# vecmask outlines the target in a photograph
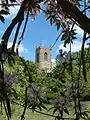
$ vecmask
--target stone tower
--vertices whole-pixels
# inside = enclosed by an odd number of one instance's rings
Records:
[[[50,72],[51,70],[51,65],[52,67],[51,62],[51,52],[50,48],[46,48],[38,47],[37,49],[36,47],[36,51],[35,54],[36,52],[35,58],[35,62],[40,70],[47,72]]]

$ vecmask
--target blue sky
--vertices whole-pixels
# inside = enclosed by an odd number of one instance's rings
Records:
[[[35,56],[35,51],[36,47],[40,45],[42,46],[49,47],[54,43],[56,38],[58,35],[60,31],[57,31],[56,27],[54,26],[56,25],[51,26],[48,20],[47,22],[45,19],[45,15],[42,13],[40,13],[36,18],[36,19],[32,21],[31,18],[29,18],[27,26],[25,33],[24,38],[22,42],[22,44],[24,48],[25,50],[26,48],[26,52],[24,51],[21,52],[21,56],[23,56],[26,58],[24,59],[33,60],[34,62]],[[16,8],[11,8],[13,11],[14,12],[10,15],[6,17],[5,18],[5,24],[4,24],[0,22],[0,40],[4,32],[9,25],[13,17],[14,17],[18,10],[17,8],[15,9]],[[55,57],[57,53],[56,49],[58,48],[58,44],[61,42],[59,40],[53,49],[52,52],[52,58],[56,58]],[[12,34],[10,38],[10,43],[13,38],[15,31],[15,29],[12,33]],[[23,28],[23,24],[21,28],[21,29]],[[20,38],[20,33],[19,36]],[[21,31],[20,32],[21,34]]]
[[[20,47],[20,55],[24,57],[26,59],[34,61],[35,57],[35,50],[37,46],[42,45],[40,46],[50,47],[55,41],[55,40],[59,34],[60,32],[59,30],[58,32],[54,24],[52,27],[49,22],[45,20],[45,15],[42,13],[40,13],[36,18],[36,19],[32,21],[30,17],[28,23],[25,33],[24,38]],[[19,8],[19,7],[16,8],[10,8],[10,12],[11,10],[12,12],[9,16],[5,17],[5,24],[2,24],[0,21],[0,40],[4,32],[9,25],[12,19],[15,15],[17,12]],[[57,52],[59,48],[60,48],[64,50],[69,51],[69,47],[68,45],[66,49],[65,47],[64,49],[63,44],[59,39],[55,46],[53,48],[51,52],[52,57],[53,61],[58,53],[59,52]],[[76,26],[77,31],[78,33],[77,38],[78,38],[74,43],[72,49],[73,47],[72,51],[74,51],[74,52],[78,50],[80,50],[81,46],[81,44],[80,40],[83,33],[83,31],[79,28]],[[12,43],[13,38],[15,31],[15,29],[14,31],[13,29],[12,34],[10,38],[9,47]],[[19,37],[20,37],[21,32],[20,30]],[[22,30],[23,26],[22,24],[21,30]],[[19,41],[19,38],[18,39]]]

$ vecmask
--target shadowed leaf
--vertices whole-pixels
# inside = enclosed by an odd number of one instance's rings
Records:
[[[9,14],[9,12],[5,10],[1,10],[0,13],[0,14],[7,15]]]
[[[5,22],[5,21],[4,17],[0,15],[0,19],[4,24]]]
[[[65,114],[66,112],[69,116],[69,112],[66,107],[64,110]]]

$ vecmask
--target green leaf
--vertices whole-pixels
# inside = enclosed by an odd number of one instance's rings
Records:
[[[58,109],[59,108],[55,108],[53,111],[53,114],[55,114],[55,113]]]
[[[78,38],[73,36],[72,39],[76,39]]]
[[[47,110],[49,111],[51,110],[56,107],[52,107]]]
[[[53,23],[55,23],[56,19],[54,15],[53,17],[52,15]]]
[[[38,107],[41,112],[42,110],[42,109],[40,105],[36,106]]]
[[[60,24],[57,25],[57,30],[61,29],[60,28]]]
[[[53,22],[54,24],[56,19],[55,16],[51,16],[50,23],[52,26]]]
[[[32,112],[34,112],[36,107],[37,106],[32,106]]]
[[[0,13],[0,14],[7,15],[9,14],[9,12],[5,10],[1,10]]]
[[[10,100],[6,94],[5,98],[6,96],[6,102],[8,113],[8,114],[11,119],[11,109],[10,104]]]
[[[62,38],[61,39],[62,41],[66,39],[66,35],[64,34],[62,34]]]
[[[84,112],[80,114],[82,114],[82,115],[87,117],[88,119],[88,114],[85,112]]]
[[[67,42],[65,40],[64,45],[65,49],[66,47]]]
[[[69,115],[69,112],[67,108],[65,108],[64,111],[66,113]]]
[[[4,24],[5,22],[5,21],[4,17],[0,15],[0,19]]]
[[[41,107],[45,109],[46,110],[48,109],[42,104],[41,103]]]
[[[50,20],[50,24],[52,25],[52,17]]]
[[[51,17],[51,15],[47,17],[46,20],[50,19]]]
[[[74,35],[78,34],[74,31],[76,31],[74,28],[73,32],[73,36]]]

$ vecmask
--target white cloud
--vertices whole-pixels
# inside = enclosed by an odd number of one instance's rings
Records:
[[[14,4],[18,4],[19,5],[9,6],[9,13],[11,14],[7,15],[4,15],[5,18],[11,17],[12,18],[16,15],[20,7],[19,3],[20,5],[20,1],[19,1]],[[0,7],[0,11],[2,9],[1,5]],[[9,4],[13,4],[10,2],[9,0]],[[1,0],[0,2],[1,4]]]
[[[25,45],[21,44],[20,43],[19,50],[19,54],[23,54],[21,53],[27,54],[28,53],[28,49],[23,46]],[[9,42],[8,44],[8,48],[10,48],[12,46],[12,42]],[[15,48],[16,50],[16,47]]]
[[[9,13],[11,13],[7,15],[3,15],[5,19],[6,18],[9,19],[9,20],[14,18],[17,13],[19,10],[20,6],[10,6],[9,9]],[[1,7],[0,5],[0,9],[1,11]]]
[[[82,45],[82,42],[80,41],[83,37],[83,35],[84,31],[78,26],[76,25],[75,24],[74,29],[76,29],[77,36],[76,34],[76,36],[78,40],[74,40],[72,46],[72,52],[76,52],[80,50]],[[68,51],[67,52],[70,50],[70,46],[71,45],[67,44],[65,49],[63,42],[62,44],[60,44],[57,50],[58,53],[60,48],[61,49],[64,51]],[[89,47],[86,42],[85,44],[85,48]]]
[[[17,13],[20,7],[21,6],[14,6],[16,7],[10,6],[9,11],[10,14],[4,17],[9,18],[13,18]]]
[[[82,42],[76,40],[76,42],[75,40],[71,46],[72,50],[72,52],[76,52],[80,50],[82,45]],[[70,50],[70,46],[71,45],[67,44],[66,48],[62,45],[64,44],[60,44],[57,51],[58,53],[59,49],[63,49],[61,50],[69,52],[68,51]],[[88,46],[86,42],[85,44],[85,48],[89,47]]]
[[[23,44],[20,44],[18,51],[19,51],[19,54],[27,54],[29,52],[27,48],[25,48]],[[7,48],[10,48],[11,47],[13,43],[11,42],[9,42]],[[16,47],[15,45],[15,49],[16,51]],[[1,43],[1,39],[0,41]]]
[[[23,46],[25,45],[21,44],[19,48],[19,52],[22,53],[28,54],[26,53],[28,53],[28,49]]]
[[[51,59],[52,64],[52,68],[55,67],[56,63],[54,58]]]
[[[55,59],[53,58],[51,59],[52,63],[55,63]]]

